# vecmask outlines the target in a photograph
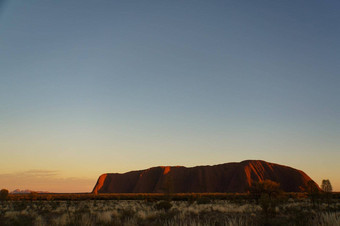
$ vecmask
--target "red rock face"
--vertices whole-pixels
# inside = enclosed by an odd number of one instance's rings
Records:
[[[201,193],[206,192],[246,192],[251,185],[256,181],[271,180],[279,183],[283,191],[290,192],[301,192],[306,191],[307,183],[312,179],[302,171],[290,167],[267,162],[259,160],[248,160],[237,163],[229,163],[211,166],[200,166],[189,168],[180,166],[174,167],[155,167],[144,170],[127,172],[123,174],[113,173],[104,174],[100,176],[93,190],[94,193],[156,193],[171,192],[178,193],[197,192]]]

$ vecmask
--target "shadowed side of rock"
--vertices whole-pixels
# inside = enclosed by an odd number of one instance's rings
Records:
[[[100,176],[93,190],[94,193],[161,193],[166,192],[181,193],[198,192],[202,193],[207,192],[246,192],[253,182],[267,180],[271,180],[280,184],[282,190],[288,192],[301,192],[306,191],[308,182],[312,179],[302,171],[290,167],[258,160],[247,160],[239,163],[229,163],[211,166],[200,166],[188,168],[180,166],[172,167],[168,166],[163,168],[163,166],[150,168],[145,170],[133,171],[122,174],[114,173],[104,174]]]

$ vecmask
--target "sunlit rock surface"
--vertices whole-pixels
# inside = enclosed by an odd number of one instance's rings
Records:
[[[100,176],[93,190],[94,193],[154,193],[171,192],[176,193],[199,192],[246,192],[251,185],[257,181],[262,181],[268,179],[280,183],[281,189],[287,192],[301,192],[306,191],[308,182],[312,179],[302,171],[287,166],[271,163],[259,160],[248,160],[237,163],[228,163],[210,166],[198,166],[189,168],[181,166],[172,167],[168,166],[162,166],[150,168],[145,170],[133,171],[121,174],[115,173],[108,173]]]

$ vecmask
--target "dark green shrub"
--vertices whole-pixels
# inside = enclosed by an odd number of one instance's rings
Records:
[[[31,192],[29,196],[31,201],[37,200],[38,196],[38,193],[36,192]]]
[[[132,209],[123,209],[121,212],[121,213],[120,217],[122,221],[124,221],[130,218],[134,218],[132,217],[136,214],[135,213]]]
[[[7,200],[9,192],[7,189],[1,189],[0,194],[0,200],[3,201]]]
[[[26,201],[18,201],[14,203],[13,202],[13,207],[14,211],[21,211],[27,208],[28,204]]]
[[[280,188],[280,184],[276,182],[269,180],[265,180],[263,181],[253,182],[249,189],[250,194],[256,201],[258,203],[260,198],[263,194],[267,194],[271,199],[273,198],[277,198],[281,193],[282,195],[282,191]]]
[[[313,205],[314,208],[318,202],[319,203],[320,196],[320,192],[319,188],[315,182],[311,180],[309,180],[307,184],[307,189],[308,197],[310,198]]]
[[[33,225],[34,221],[35,218],[33,216],[24,214],[21,214],[19,215],[15,218],[8,220],[10,221],[5,223],[8,223],[4,225],[19,226]]]
[[[187,197],[187,201],[188,205],[191,205],[197,200],[196,197],[195,197],[192,195],[191,195]]]
[[[158,202],[155,206],[155,209],[160,210],[165,210],[165,211],[169,210],[172,206],[172,204],[168,201],[162,201]]]
[[[196,203],[199,204],[207,204],[211,203],[211,200],[207,197],[202,197],[198,199],[197,199]]]

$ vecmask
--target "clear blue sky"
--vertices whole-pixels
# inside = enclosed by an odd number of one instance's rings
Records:
[[[13,0],[0,2],[0,187],[62,191],[90,191],[101,173],[112,172],[123,172],[160,165],[183,165],[188,166],[214,164],[251,159],[261,159],[298,168],[304,171],[318,183],[329,177],[335,189],[340,190],[340,107],[340,1],[133,1]],[[23,182],[22,175],[31,179]]]

